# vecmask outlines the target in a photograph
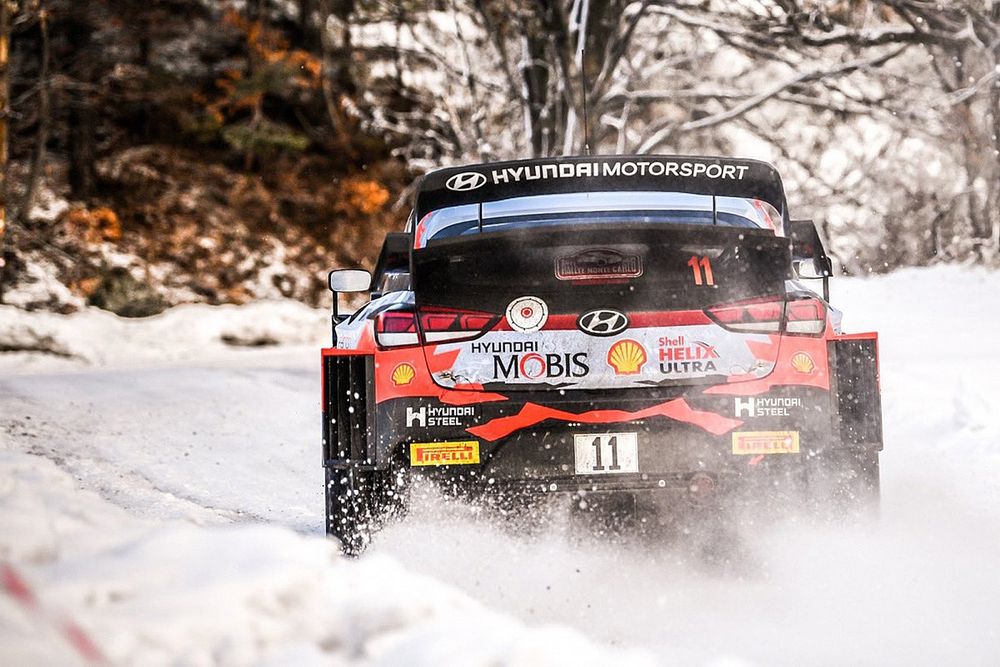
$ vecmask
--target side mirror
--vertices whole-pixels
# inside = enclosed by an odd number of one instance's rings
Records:
[[[336,345],[336,325],[342,319],[339,313],[339,294],[344,293],[368,291],[371,287],[372,277],[368,271],[360,269],[342,269],[329,272],[328,277],[328,287],[333,293],[332,307],[333,335],[333,344]]]
[[[328,275],[328,286],[331,291],[338,293],[363,292],[370,290],[372,276],[367,270],[359,269],[342,269],[331,271]]]

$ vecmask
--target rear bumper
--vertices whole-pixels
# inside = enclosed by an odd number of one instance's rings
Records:
[[[567,392],[560,397],[557,392],[507,394],[507,400],[453,407],[431,399],[394,399],[377,405],[375,422],[380,441],[389,449],[393,458],[410,464],[412,448],[427,444],[464,443],[477,454],[462,461],[427,467],[447,469],[439,474],[481,478],[496,484],[532,483],[543,481],[560,489],[597,489],[685,487],[690,476],[702,472],[718,476],[741,474],[744,468],[758,466],[765,461],[756,451],[734,454],[734,437],[743,440],[756,434],[794,434],[797,451],[766,454],[768,461],[791,460],[831,446],[831,402],[829,392],[808,387],[782,387],[754,397],[704,394],[704,386],[672,391]],[[638,473],[577,476],[575,438],[624,433],[636,435]]]
[[[409,396],[377,400],[372,377],[376,363],[373,355],[324,356],[324,464],[331,467],[357,466],[373,469],[411,465],[413,447],[423,444],[462,446],[462,455],[414,469],[441,477],[541,490],[540,484],[561,491],[661,489],[682,488],[695,473],[708,473],[719,480],[751,478],[799,468],[804,458],[834,447],[881,449],[881,423],[876,338],[872,335],[837,338],[826,343],[831,379],[829,388],[795,384],[753,387],[745,383],[591,391],[452,392],[438,396]],[[634,474],[576,475],[574,436],[634,432],[638,445],[638,472]],[[760,440],[762,434],[794,434],[796,451],[771,452],[737,451],[736,439]]]

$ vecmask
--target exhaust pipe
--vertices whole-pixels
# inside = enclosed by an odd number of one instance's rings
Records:
[[[693,474],[688,480],[688,491],[687,496],[689,501],[696,506],[703,506],[708,504],[714,499],[717,494],[718,488],[718,483],[715,477],[707,473],[699,471]]]

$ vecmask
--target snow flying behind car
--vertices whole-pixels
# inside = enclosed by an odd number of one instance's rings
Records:
[[[543,493],[587,498],[626,497],[633,506],[654,506],[666,513],[693,500],[715,499],[777,486],[819,497],[821,486],[858,501],[876,496],[881,430],[875,335],[845,336],[839,331],[840,314],[796,279],[822,278],[824,296],[831,267],[812,222],[791,222],[781,180],[772,166],[751,160],[656,156],[529,160],[444,169],[427,175],[420,184],[406,231],[388,235],[372,279],[355,271],[331,273],[331,289],[371,291],[371,301],[347,319],[335,314],[334,348],[324,350],[323,459],[327,472],[327,529],[356,553],[386,516],[406,508],[410,478],[424,473],[470,493],[504,493],[521,499]]]

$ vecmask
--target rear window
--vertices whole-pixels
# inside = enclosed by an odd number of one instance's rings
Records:
[[[417,224],[415,232],[415,247],[420,248],[435,240],[485,232],[501,231],[510,227],[542,226],[550,224],[637,222],[701,225],[712,225],[769,229],[780,234],[781,216],[771,205],[755,199],[690,194],[686,193],[629,191],[625,192],[594,192],[540,195],[449,207],[430,212]]]

